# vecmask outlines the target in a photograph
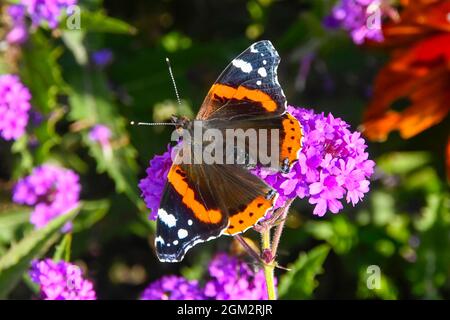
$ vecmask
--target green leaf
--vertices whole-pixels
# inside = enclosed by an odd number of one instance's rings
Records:
[[[84,201],[83,203],[83,207],[78,215],[73,227],[73,232],[79,232],[90,228],[104,217],[108,212],[110,208],[110,201],[105,199],[106,200]]]
[[[29,209],[21,208],[7,208],[8,212],[4,213],[0,212],[0,243],[7,243],[11,242],[14,238],[14,233],[18,227],[28,222],[30,213]]]
[[[24,83],[32,92],[32,106],[42,113],[47,113],[55,108],[57,104],[57,98],[65,89],[65,85],[61,73],[61,68],[58,63],[58,59],[62,53],[62,47],[53,47],[51,42],[45,37],[43,33],[38,30],[30,38],[28,45],[27,50],[23,50],[22,62],[20,72],[21,79]]]
[[[278,289],[278,294],[281,299],[306,299],[311,298],[314,291],[318,284],[315,278],[318,274],[322,273],[322,266],[329,252],[330,248],[328,245],[320,245],[309,252],[300,254],[297,260],[289,267],[291,270],[281,277]]]
[[[108,33],[125,34],[134,34],[137,32],[136,28],[121,20],[111,17],[107,16],[104,12],[100,11],[96,11],[94,12],[83,9],[81,11],[81,28],[90,32]],[[67,30],[67,26],[64,18],[60,26],[62,29]]]
[[[137,192],[137,164],[135,160],[136,155],[136,151],[129,142],[124,120],[120,115],[117,107],[107,86],[107,81],[103,74],[98,70],[91,70],[87,68],[81,67],[76,71],[70,74],[69,82],[72,87],[72,91],[69,97],[71,108],[69,115],[70,120],[76,121],[83,126],[88,128],[96,124],[103,124],[108,126],[113,133],[113,140],[109,149],[102,148],[100,144],[91,140],[88,135],[89,130],[81,130],[82,141],[89,149],[90,155],[96,160],[97,166],[97,171],[101,173],[105,172],[114,180],[117,191],[125,193],[136,205],[140,205],[141,200]]]
[[[325,240],[333,249],[337,254],[344,254],[350,251],[356,244],[358,239],[357,230],[355,226],[349,219],[342,215],[338,216],[334,216],[328,221],[309,221],[305,226],[305,231],[310,234],[315,238],[319,240]]]
[[[66,261],[70,261],[71,249],[72,237],[72,233],[67,233],[56,248],[55,252],[53,256],[53,260],[56,262],[62,260]]]
[[[29,267],[32,260],[45,253],[51,245],[56,239],[61,229],[66,223],[74,218],[78,212],[80,207],[77,207],[69,212],[54,219],[41,229],[35,230],[29,234],[18,243],[12,246],[0,259],[0,299],[6,298],[9,293],[21,279],[23,274]]]
[[[430,153],[425,152],[395,152],[382,156],[377,162],[377,166],[387,173],[392,174],[405,174],[415,170],[429,163],[431,159]]]

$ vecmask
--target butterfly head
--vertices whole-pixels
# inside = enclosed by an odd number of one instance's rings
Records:
[[[184,116],[179,117],[175,115],[172,115],[171,118],[172,124],[173,122],[177,130],[189,129],[191,126],[191,120],[188,118]]]

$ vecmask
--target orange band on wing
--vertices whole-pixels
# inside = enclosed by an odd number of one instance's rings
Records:
[[[300,122],[294,117],[291,114],[287,113],[285,115],[286,118],[282,121],[283,129],[285,134],[284,139],[282,143],[281,150],[281,160],[288,159],[290,165],[298,159],[298,153],[301,148],[302,131]]]
[[[272,208],[274,199],[267,199],[261,196],[254,200],[242,211],[232,215],[229,219],[230,221],[229,226],[225,233],[229,235],[234,235],[244,231],[250,227],[254,226],[266,213],[268,209]]]
[[[245,99],[261,103],[262,107],[269,112],[273,112],[277,110],[277,106],[273,99],[267,94],[259,90],[255,89],[249,89],[243,86],[239,86],[237,89],[226,85],[220,84],[215,84],[210,88],[209,94],[218,96],[222,98],[230,99],[245,100]]]
[[[179,195],[182,196],[182,203],[184,204],[193,211],[195,217],[199,220],[205,223],[211,224],[215,224],[219,223],[222,219],[222,213],[218,210],[210,210],[206,209],[204,205],[196,200],[194,190],[190,188],[188,184],[185,180],[185,174],[183,170],[178,166],[172,166],[169,172],[168,177],[168,181],[174,188]]]

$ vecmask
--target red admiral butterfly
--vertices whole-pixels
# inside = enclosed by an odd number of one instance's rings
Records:
[[[244,232],[260,221],[273,206],[278,195],[269,185],[248,171],[245,166],[236,164],[174,164],[170,170],[158,212],[157,227],[157,235],[155,241],[157,256],[161,262],[177,262],[182,260],[186,252],[195,245],[218,237],[223,234],[234,235]],[[227,128],[279,129],[280,134],[279,145],[280,170],[287,173],[298,157],[301,146],[302,131],[300,123],[286,111],[286,98],[276,76],[280,57],[270,41],[259,41],[252,45],[229,64],[209,91],[196,118],[207,126],[215,128],[221,123],[226,123]],[[178,125],[190,131],[190,122],[183,118]]]

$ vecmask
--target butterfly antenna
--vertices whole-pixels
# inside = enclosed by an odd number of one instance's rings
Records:
[[[143,126],[153,126],[164,125],[173,126],[177,125],[174,123],[168,122],[157,122],[153,123],[145,122],[140,122],[130,121],[131,126],[132,125]]]
[[[179,106],[181,107],[181,101],[179,93],[176,85],[175,78],[174,78],[172,69],[170,61],[168,57],[166,57],[166,64],[167,62],[169,72],[173,85],[177,100]]]

